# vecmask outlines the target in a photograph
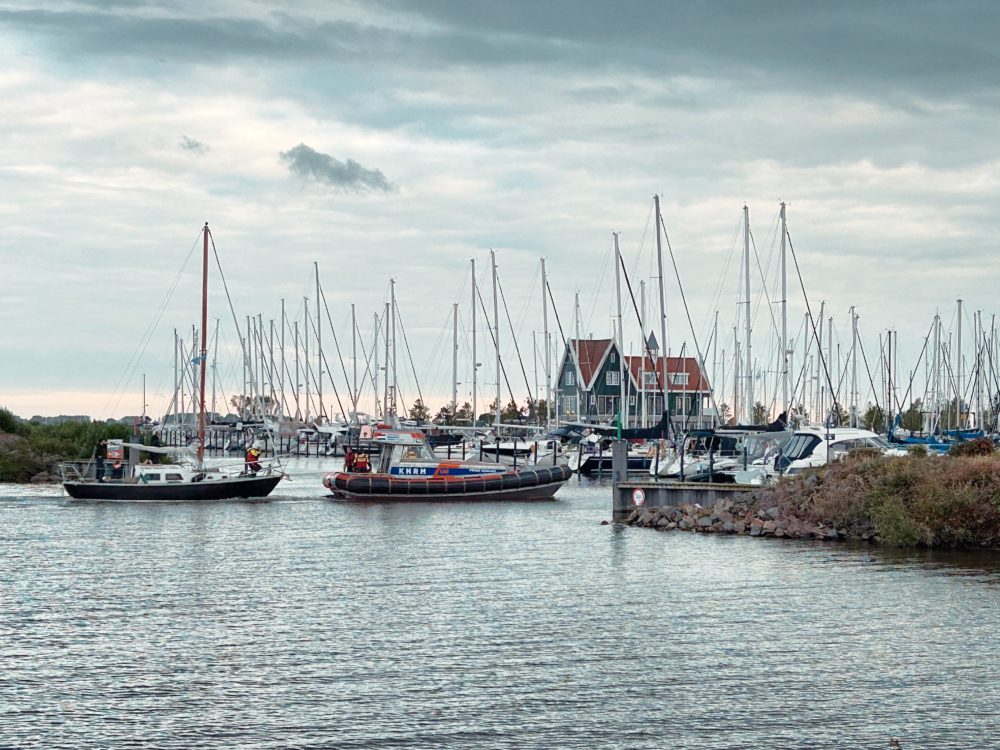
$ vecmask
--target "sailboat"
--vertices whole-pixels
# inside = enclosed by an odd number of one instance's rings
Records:
[[[241,464],[230,467],[206,465],[204,460],[206,425],[205,389],[207,352],[207,312],[209,245],[209,228],[206,222],[203,231],[203,258],[201,324],[201,344],[199,356],[200,380],[198,411],[198,433],[195,461],[182,464],[138,463],[140,452],[177,454],[186,452],[125,442],[115,446],[115,457],[109,475],[90,477],[75,464],[63,464],[61,468],[64,488],[71,498],[85,500],[140,502],[171,502],[212,501],[245,498],[263,498],[270,494],[284,475],[276,464]]]

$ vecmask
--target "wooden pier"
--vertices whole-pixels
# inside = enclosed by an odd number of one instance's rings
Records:
[[[625,521],[633,511],[698,503],[704,507],[712,506],[719,500],[729,498],[735,499],[746,495],[757,488],[753,485],[726,483],[686,482],[652,479],[636,481],[628,479],[627,466],[627,442],[619,441],[612,445],[612,468],[613,522]]]

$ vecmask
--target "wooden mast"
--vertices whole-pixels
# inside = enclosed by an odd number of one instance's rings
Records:
[[[203,268],[202,291],[201,342],[199,357],[200,375],[199,400],[198,445],[198,469],[204,468],[204,454],[206,419],[205,412],[205,392],[207,348],[207,305],[208,283],[208,262],[209,230],[208,225],[206,221],[203,232]]]

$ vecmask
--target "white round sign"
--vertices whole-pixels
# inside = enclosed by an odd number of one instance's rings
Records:
[[[639,488],[635,488],[632,493],[632,500],[636,506],[643,506],[645,499],[645,494],[643,489]]]

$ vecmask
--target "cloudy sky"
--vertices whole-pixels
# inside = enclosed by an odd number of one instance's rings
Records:
[[[450,393],[450,306],[460,301],[463,331],[469,323],[469,259],[486,271],[492,247],[530,381],[533,377],[531,331],[542,329],[537,261],[544,256],[564,329],[572,329],[574,292],[580,292],[582,333],[607,336],[614,304],[610,234],[617,230],[633,281],[656,286],[650,211],[654,192],[662,195],[664,218],[699,339],[706,341],[715,308],[730,341],[739,298],[738,225],[746,202],[765,283],[755,276],[754,346],[768,357],[778,202],[788,201],[789,226],[812,306],[826,299],[841,340],[849,341],[848,308],[857,306],[867,347],[877,356],[879,332],[898,328],[904,368],[912,367],[935,310],[952,329],[957,297],[989,318],[994,312],[1000,186],[996,131],[1000,106],[1000,9],[991,2],[571,2],[567,0],[299,2],[0,2],[0,290],[0,403],[20,414],[86,413],[104,417],[138,412],[143,373],[152,413],[162,409],[172,392],[173,329],[189,335],[197,314],[197,259],[189,257],[203,222],[210,222],[238,316],[279,317],[281,301],[301,319],[302,297],[314,295],[314,261],[342,344],[349,339],[351,302],[369,333],[393,277],[422,392],[432,404]],[[667,288],[672,351],[692,341],[671,271]],[[225,300],[213,292],[211,316],[222,318],[223,343],[237,340]],[[796,279],[788,285],[793,336],[805,308]],[[503,326],[504,361],[516,362]],[[416,387],[408,374],[403,395],[412,400]]]

